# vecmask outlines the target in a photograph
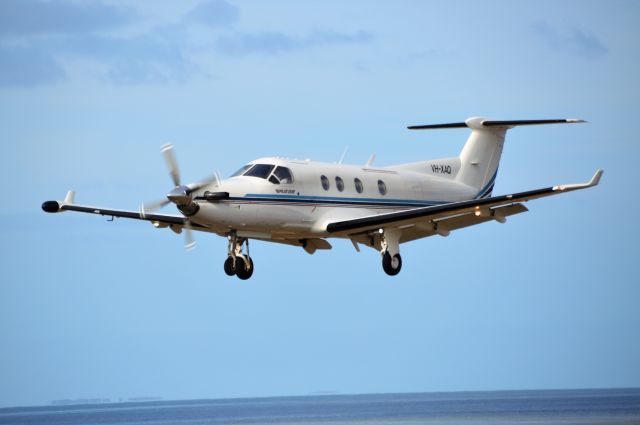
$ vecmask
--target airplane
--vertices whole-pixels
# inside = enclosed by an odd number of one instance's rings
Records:
[[[192,249],[195,243],[191,231],[209,232],[228,238],[228,250],[224,265],[225,274],[247,280],[254,274],[254,263],[249,251],[249,239],[300,246],[309,254],[333,248],[327,239],[338,238],[350,240],[358,253],[361,245],[380,251],[383,271],[390,276],[398,275],[402,266],[399,244],[431,236],[448,236],[451,231],[491,221],[504,223],[507,217],[529,211],[522,203],[535,199],[593,187],[599,184],[603,171],[599,169],[587,183],[561,185],[492,197],[506,132],[517,126],[550,124],[583,123],[581,119],[497,120],[473,116],[463,122],[410,126],[409,130],[422,130],[466,128],[472,130],[459,156],[380,167],[373,166],[374,154],[364,166],[269,157],[252,160],[224,181],[217,173],[202,182],[182,184],[174,150],[170,143],[161,147],[174,187],[161,202],[141,206],[139,211],[123,210],[74,204],[74,191],[69,191],[63,201],[45,201],[41,208],[48,213],[73,211],[149,221],[157,228],[168,228],[177,233],[184,233],[186,249]],[[182,215],[156,214],[154,210],[172,202]]]

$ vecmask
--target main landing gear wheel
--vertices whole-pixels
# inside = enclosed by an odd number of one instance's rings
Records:
[[[251,257],[247,257],[248,262],[248,266],[242,258],[236,258],[236,265],[235,269],[237,277],[242,280],[247,280],[252,276],[254,269],[253,262]]]
[[[224,269],[225,273],[229,276],[232,276],[236,274],[236,268],[234,262],[234,258],[230,256],[228,256],[224,263]]]
[[[392,257],[389,252],[385,252],[382,259],[382,265],[384,270],[388,275],[393,276],[397,275],[400,271],[402,266],[402,260],[400,254],[396,254]]]
[[[229,241],[228,248],[228,256],[224,263],[224,271],[229,276],[235,275],[242,280],[246,280],[250,278],[254,271],[254,267],[253,262],[249,254],[249,239],[245,238],[241,238],[237,236],[237,231],[233,230],[228,237]],[[242,246],[246,245],[246,252],[243,252]]]

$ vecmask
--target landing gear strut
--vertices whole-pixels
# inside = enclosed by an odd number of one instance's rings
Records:
[[[242,280],[247,280],[252,276],[254,269],[253,261],[249,255],[249,240],[245,238],[239,238],[234,231],[229,237],[228,256],[224,263],[224,270],[227,275],[231,276],[235,275]],[[243,244],[246,244],[246,254],[243,254],[242,249]]]

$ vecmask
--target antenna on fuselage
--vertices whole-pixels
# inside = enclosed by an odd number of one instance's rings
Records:
[[[344,150],[338,162],[338,164],[342,164],[343,161],[348,151],[349,147],[350,146],[346,145]]]
[[[365,167],[371,167],[373,164],[376,158],[376,154],[374,152],[369,158],[365,165]]]

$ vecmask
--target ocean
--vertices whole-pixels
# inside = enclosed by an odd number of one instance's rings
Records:
[[[96,424],[110,425],[131,424],[185,424],[189,425],[224,424],[284,424],[293,425],[350,424],[401,425],[418,424],[526,424],[530,425],[555,424],[640,424],[640,389],[595,389],[591,390],[555,390],[423,393],[360,395],[333,395],[286,397],[142,402],[85,405],[0,408],[0,424],[32,425],[73,425]]]

